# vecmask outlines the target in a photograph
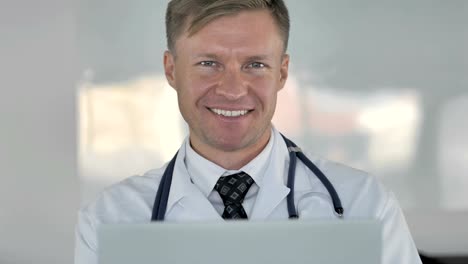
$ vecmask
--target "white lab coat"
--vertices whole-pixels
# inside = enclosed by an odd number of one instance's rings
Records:
[[[319,167],[334,186],[341,199],[344,210],[344,219],[377,219],[383,222],[383,264],[410,264],[421,263],[417,251],[398,203],[393,194],[384,188],[377,179],[361,171],[308,155],[315,165]],[[131,177],[103,191],[95,202],[80,210],[76,232],[75,264],[97,264],[96,252],[97,248],[96,227],[102,224],[117,223],[145,223],[150,221],[155,195],[165,167],[159,169],[150,171],[144,175]],[[260,220],[288,219],[288,215],[286,199],[289,189],[286,184],[289,156],[285,143],[278,132],[274,130],[274,145],[262,186],[259,190],[249,220]],[[185,151],[181,148],[176,161],[165,219],[172,222],[195,221],[223,221],[220,215],[199,189],[190,181],[184,161]],[[324,219],[337,220],[329,194],[321,182],[302,162],[297,161],[295,188],[295,203],[300,219]]]

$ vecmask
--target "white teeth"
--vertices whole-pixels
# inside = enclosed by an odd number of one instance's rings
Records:
[[[233,111],[217,109],[213,108],[210,108],[211,111],[219,115],[225,116],[228,117],[235,117],[242,116],[248,113],[248,110],[237,110]]]

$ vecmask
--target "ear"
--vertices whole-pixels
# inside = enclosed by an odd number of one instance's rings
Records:
[[[175,82],[175,58],[173,54],[169,51],[165,51],[164,54],[164,62],[163,60],[165,75],[167,80],[170,85],[175,89],[176,89]]]
[[[284,54],[282,60],[280,68],[280,85],[279,90],[281,90],[284,86],[288,77],[289,61],[289,56],[288,54]]]

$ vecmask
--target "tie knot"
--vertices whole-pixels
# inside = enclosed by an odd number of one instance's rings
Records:
[[[244,172],[239,173],[227,176],[220,177],[216,184],[215,189],[220,195],[222,199],[225,206],[232,204],[242,204],[246,194],[254,182],[254,181],[248,174]]]

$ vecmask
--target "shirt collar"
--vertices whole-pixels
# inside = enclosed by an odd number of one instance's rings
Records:
[[[185,164],[191,180],[201,191],[207,198],[211,192],[219,178],[219,177],[233,174],[242,171],[246,173],[252,177],[259,188],[262,188],[262,180],[270,159],[270,156],[275,144],[275,135],[273,127],[270,135],[271,135],[268,143],[262,151],[251,161],[240,169],[238,170],[227,170],[216,164],[206,159],[197,153],[190,145],[190,139],[185,140],[184,146],[186,154],[185,157]]]

